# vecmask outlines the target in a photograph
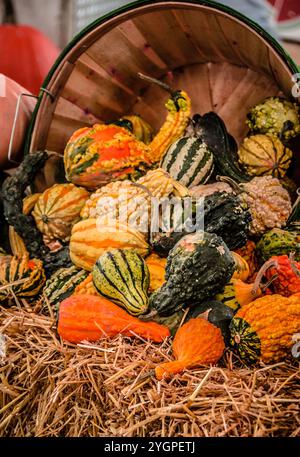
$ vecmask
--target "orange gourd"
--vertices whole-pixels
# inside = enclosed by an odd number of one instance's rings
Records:
[[[164,363],[155,368],[155,374],[157,379],[169,378],[173,375],[181,372],[186,369],[201,365],[215,364],[221,358],[225,348],[224,341],[221,332],[221,330],[206,320],[201,318],[198,318],[190,320],[181,327],[180,327],[175,336],[173,343],[173,353],[176,360]]]
[[[152,292],[156,290],[160,287],[162,286],[165,281],[165,272],[167,260],[166,258],[162,258],[157,255],[158,254],[153,253],[152,254],[148,256],[145,260],[145,262],[148,267],[150,275],[150,281],[149,292]]]
[[[235,252],[239,255],[245,260],[247,261],[249,268],[249,276],[251,277],[255,272],[257,268],[257,264],[256,260],[255,253],[256,246],[254,242],[250,240],[248,240],[245,246],[234,251]]]
[[[132,337],[136,334],[146,339],[159,343],[164,341],[170,334],[169,329],[154,322],[143,322],[132,316],[115,304],[100,296],[86,295],[74,295],[61,302],[59,310],[58,332],[61,337],[66,340],[73,343],[78,343],[84,340],[91,341],[95,341],[106,336],[111,338],[119,334],[126,336]]]

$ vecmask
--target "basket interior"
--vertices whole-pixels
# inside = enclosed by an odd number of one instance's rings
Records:
[[[293,83],[291,77],[293,72],[287,61],[270,43],[251,27],[230,13],[211,6],[179,1],[175,2],[161,2],[134,7],[89,28],[73,45],[60,61],[46,86],[52,97],[44,93],[36,117],[30,144],[30,152],[43,148],[62,155],[66,143],[75,129],[102,121],[112,120],[133,112],[141,115],[157,130],[167,114],[164,105],[168,95],[160,88],[148,84],[138,78],[138,71],[165,80],[175,88],[184,90],[191,96],[193,113],[203,114],[208,111],[216,111],[224,120],[230,132],[239,142],[247,131],[245,123],[246,113],[252,105],[271,95],[283,94],[290,98]],[[47,187],[55,178],[51,163],[44,184],[40,181],[40,186]]]

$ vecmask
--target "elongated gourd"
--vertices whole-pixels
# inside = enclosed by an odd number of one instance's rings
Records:
[[[16,256],[22,256],[28,252],[24,242],[22,238],[15,230],[13,226],[9,226],[9,240],[12,253]],[[33,209],[38,199],[41,194],[40,193],[36,193],[31,195],[26,196],[23,200],[23,214],[29,215]]]
[[[115,304],[100,296],[86,295],[74,295],[64,300],[60,305],[58,327],[58,333],[64,339],[72,343],[79,343],[84,340],[91,341],[96,341],[101,338],[112,338],[119,334],[130,337],[137,335],[143,338],[159,343],[163,342],[170,334],[168,328],[153,322],[143,322],[132,316]]]

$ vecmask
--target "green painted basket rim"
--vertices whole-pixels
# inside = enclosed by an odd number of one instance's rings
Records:
[[[96,27],[104,22],[117,16],[122,13],[133,10],[138,7],[142,6],[159,4],[164,3],[166,4],[185,3],[193,5],[200,5],[207,6],[218,11],[225,12],[249,26],[265,39],[272,47],[288,66],[293,73],[298,73],[300,69],[288,53],[276,39],[272,35],[267,32],[258,24],[241,13],[230,7],[211,0],[162,0],[138,0],[118,8],[98,18],[85,27],[76,35],[75,35],[62,51],[54,63],[46,77],[41,87],[42,88],[46,88],[54,73],[59,65],[67,54],[79,40]],[[33,112],[31,120],[26,137],[24,149],[24,154],[28,154],[36,118],[43,95],[43,91],[40,91],[35,108]]]

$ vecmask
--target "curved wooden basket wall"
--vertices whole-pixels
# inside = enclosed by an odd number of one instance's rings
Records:
[[[293,84],[292,75],[297,72],[297,67],[276,41],[269,36],[258,26],[230,9],[205,1],[140,1],[96,21],[87,28],[68,45],[52,69],[43,86],[48,92],[41,92],[29,137],[27,148],[30,153],[43,148],[62,155],[66,142],[75,129],[101,121],[116,119],[126,113],[135,112],[140,114],[155,128],[159,127],[167,114],[164,106],[167,96],[162,89],[149,85],[136,76],[140,72],[169,81],[173,87],[186,90],[192,99],[194,113],[204,113],[211,110],[216,111],[224,120],[230,132],[239,142],[246,132],[245,119],[249,107],[267,96],[281,94],[290,98]],[[54,164],[58,157],[53,157],[46,165],[43,176],[38,179],[38,188],[48,187],[57,179]]]

